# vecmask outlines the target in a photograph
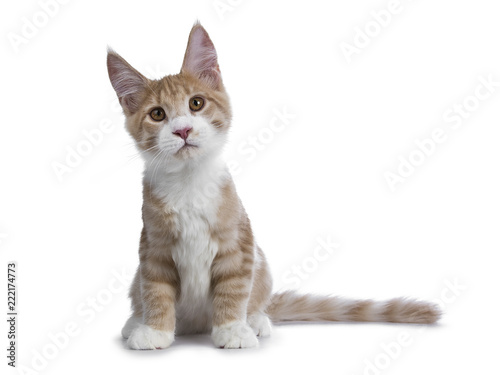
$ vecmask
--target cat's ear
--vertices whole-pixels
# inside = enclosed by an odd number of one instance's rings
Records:
[[[139,108],[142,98],[147,87],[147,79],[130,65],[127,61],[111,49],[108,49],[107,62],[108,74],[112,85],[119,99],[121,105],[125,112],[132,113],[136,112]]]
[[[181,72],[185,72],[190,74],[205,82],[210,87],[214,89],[220,89],[222,82],[222,80],[217,58],[217,54],[214,45],[205,29],[204,29],[198,21],[193,27],[190,33],[187,48],[185,54]]]

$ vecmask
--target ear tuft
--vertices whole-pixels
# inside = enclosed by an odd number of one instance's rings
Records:
[[[110,48],[108,46],[107,65],[109,78],[123,108],[126,112],[133,113],[138,110],[142,96],[147,85],[147,79],[140,73],[136,70],[124,59]]]
[[[181,72],[186,72],[198,78],[214,89],[220,88],[222,81],[215,48],[207,32],[199,22],[196,22],[191,30],[187,47],[185,54]]]

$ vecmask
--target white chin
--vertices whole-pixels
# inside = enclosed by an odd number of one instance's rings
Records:
[[[200,150],[198,147],[194,146],[186,146],[184,145],[177,150],[175,154],[176,157],[182,159],[186,159],[195,157],[201,154]]]

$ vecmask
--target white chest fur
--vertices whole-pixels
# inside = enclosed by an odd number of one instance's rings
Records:
[[[186,176],[182,179],[172,179],[167,176],[157,176],[155,183],[155,190],[162,198],[167,206],[174,211],[175,223],[178,235],[178,240],[171,250],[172,256],[177,268],[180,279],[180,296],[176,303],[177,334],[204,332],[211,328],[212,312],[212,303],[210,293],[210,269],[214,258],[218,250],[218,243],[212,239],[210,229],[217,219],[217,213],[221,199],[220,186],[228,176],[224,165],[217,164],[211,166],[198,173]]]
[[[185,208],[178,213],[178,223],[181,230],[181,237],[172,251],[173,258],[180,276],[181,293],[176,305],[177,327],[178,333],[184,333],[205,331],[211,326],[212,306],[210,295],[210,268],[213,260],[218,250],[218,244],[211,240],[208,223],[206,217],[195,210]]]

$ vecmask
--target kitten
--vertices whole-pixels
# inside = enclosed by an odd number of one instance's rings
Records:
[[[436,322],[440,316],[440,310],[433,304],[399,298],[384,302],[301,295],[289,291],[272,295],[272,282],[265,256],[255,241],[249,219],[237,194],[231,176],[220,157],[231,123],[231,107],[222,80],[214,45],[203,27],[198,22],[192,28],[180,73],[157,80],[148,80],[112,50],[108,51],[107,63],[109,76],[126,118],[126,128],[134,139],[145,161],[143,184],[143,225],[139,251],[140,264],[131,287],[132,314],[121,332],[130,349],[156,349],[170,347],[175,335],[210,332],[216,346],[222,348],[249,348],[258,346],[257,336],[270,336],[271,321],[363,321],[428,324]]]

